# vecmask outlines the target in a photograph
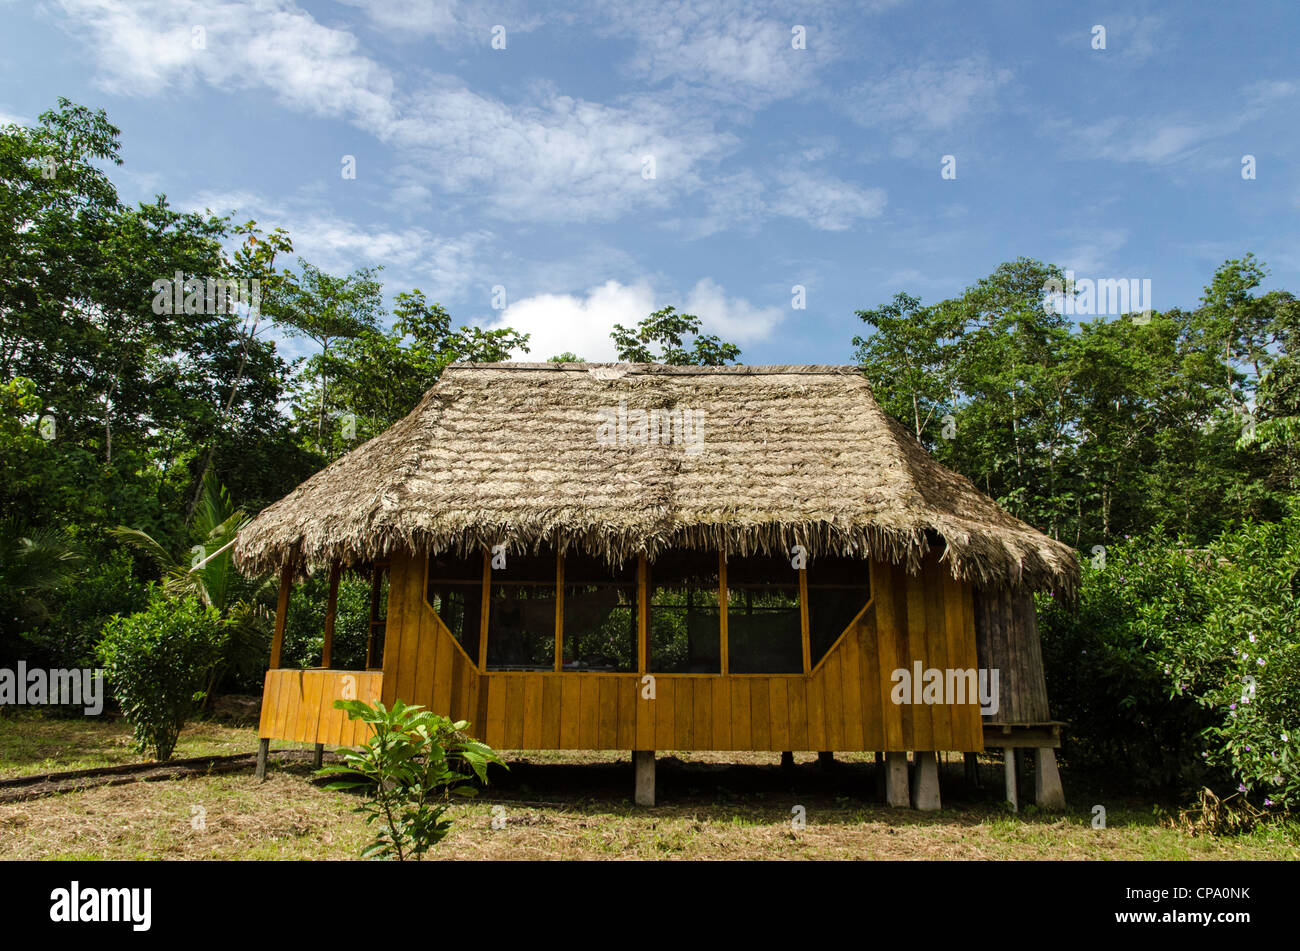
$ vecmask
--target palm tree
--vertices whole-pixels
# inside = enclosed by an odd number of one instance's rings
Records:
[[[0,630],[11,627],[14,634],[39,626],[50,618],[53,597],[74,580],[85,555],[81,545],[63,530],[48,528],[26,530],[15,520],[0,523]]]

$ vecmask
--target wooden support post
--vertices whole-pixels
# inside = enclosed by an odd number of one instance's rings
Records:
[[[968,784],[975,788],[981,788],[981,782],[978,759],[978,753],[972,752],[966,752],[964,755],[965,778]]]
[[[1039,747],[1034,749],[1035,763],[1035,803],[1039,808],[1056,811],[1063,811],[1066,807],[1065,799],[1056,762],[1054,750],[1048,747]]]
[[[794,761],[793,752],[789,751],[783,751],[781,755],[780,765],[782,770],[787,772],[793,770],[794,766]]]
[[[900,751],[890,751],[885,754],[885,794],[887,804],[892,807],[907,807],[909,803],[908,766],[906,752]]]
[[[886,786],[885,779],[885,754],[882,752],[875,752],[875,762],[874,777],[875,795],[878,800],[883,800],[885,797]]]
[[[260,782],[265,779],[266,764],[270,738],[260,738],[259,743],[255,776]]]
[[[653,807],[655,803],[655,751],[633,751],[633,758],[635,777],[635,803],[639,806]]]
[[[921,811],[938,811],[941,807],[937,753],[933,751],[916,751],[914,773],[911,791],[912,807]]]
[[[313,768],[318,770],[322,768],[323,760],[324,744],[318,743],[314,746],[313,764]]]
[[[835,764],[834,751],[820,751],[818,754],[818,764],[821,769],[826,770],[834,769]]]
[[[325,618],[324,623],[321,667],[328,669],[332,667],[332,646],[335,624],[338,591],[341,572],[341,564],[337,561],[331,564],[329,579],[329,584]]]
[[[1009,747],[1003,749],[1004,761],[1005,789],[1006,801],[1010,804],[1012,812],[1018,812],[1017,777],[1015,749]]]
[[[290,592],[292,581],[292,567],[287,564],[282,568],[278,598],[277,609],[269,665],[270,669],[278,669],[281,665],[281,659],[289,602]]]

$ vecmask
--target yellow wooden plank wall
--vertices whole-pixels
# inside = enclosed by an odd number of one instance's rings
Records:
[[[383,674],[379,671],[350,671],[315,669],[302,670],[276,669],[266,673],[258,737],[309,743],[321,743],[338,746],[357,746],[368,738],[368,726],[348,719],[346,713],[333,707],[334,700],[350,698],[372,703],[380,697]]]
[[[471,732],[498,749],[817,750],[847,751],[924,750],[980,751],[984,744],[977,701],[958,706],[894,704],[891,673],[921,660],[924,668],[977,668],[970,587],[957,581],[932,557],[919,576],[909,576],[901,566],[872,563],[872,604],[809,675],[655,675],[656,699],[644,699],[640,674],[529,672],[480,673],[425,600],[425,559],[393,559],[382,697],[389,706],[397,697],[471,724]]]

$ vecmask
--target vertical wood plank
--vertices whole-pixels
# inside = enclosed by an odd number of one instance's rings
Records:
[[[734,749],[732,734],[731,687],[733,680],[726,676],[714,681],[711,693],[712,705],[711,715],[713,735],[713,749],[726,751]]]
[[[892,566],[892,585],[895,610],[894,643],[894,654],[897,667],[914,671],[908,633],[911,612],[908,600],[907,574],[904,565]],[[916,749],[913,722],[913,705],[908,703],[894,705],[899,720],[902,739],[901,749]]]
[[[805,678],[786,678],[785,682],[788,694],[789,744],[792,751],[806,750],[810,749],[806,683]]]
[[[654,750],[656,746],[656,718],[658,707],[658,700],[647,699],[642,696],[646,685],[642,684],[639,675],[634,685],[622,687],[626,691],[632,689],[636,714],[636,727],[635,750]]]
[[[824,692],[824,680],[820,671],[806,679],[806,710],[808,741],[809,748],[816,751],[829,751],[833,748],[827,742],[825,719]]]
[[[577,675],[580,683],[580,706],[581,712],[579,732],[580,748],[590,750],[598,748],[599,717],[600,712],[599,707],[600,696],[599,691],[599,678],[580,675]]]
[[[670,748],[678,750],[695,750],[694,740],[693,719],[694,698],[691,678],[684,678],[674,683],[674,728],[675,744]]]
[[[702,750],[713,749],[712,698],[713,678],[696,678],[694,682],[693,723],[693,732],[694,748]]]
[[[504,674],[495,674],[485,677],[488,687],[488,734],[492,739],[487,741],[489,746],[500,749],[508,749],[506,738],[506,715],[508,684],[508,676]]]
[[[923,671],[932,666],[931,658],[927,656],[928,647],[926,633],[925,588],[922,565],[921,574],[915,575],[905,572],[907,595],[907,629],[909,666],[915,671],[915,663],[920,660]],[[922,703],[912,705],[913,750],[933,750],[933,714],[930,704]],[[923,690],[924,684],[917,685],[913,676],[913,697],[919,687]]]
[[[859,750],[864,749],[863,712],[861,706],[861,678],[859,658],[860,645],[855,626],[841,642],[840,666],[841,674],[840,686],[844,725],[846,749]]]
[[[767,678],[755,677],[744,677],[749,687],[751,737],[752,749],[765,751],[772,750],[770,704],[770,688]]]
[[[622,677],[610,678],[615,690],[615,703],[617,707],[617,731],[616,748],[624,750],[637,750],[638,724],[637,694],[638,688],[637,679],[633,676]]]
[[[505,733],[504,744],[506,748],[514,750],[522,748],[523,738],[524,694],[524,682],[527,675],[517,674],[510,674],[507,679],[505,711]]]
[[[745,751],[754,749],[752,736],[750,690],[747,678],[731,678],[730,683],[732,716],[731,727],[733,749]]]
[[[480,629],[478,667],[480,672],[486,672],[487,647],[491,590],[491,563],[488,551],[484,549],[482,553],[483,575],[481,596]]]
[[[905,751],[901,707],[893,702],[893,672],[900,667],[900,659],[897,654],[898,603],[896,599],[892,566],[876,561],[873,565],[873,607],[879,692],[877,700],[881,717],[883,737],[881,751]]]
[[[561,709],[562,679],[557,677],[541,678],[542,686],[542,715],[541,736],[538,749],[561,749]]]
[[[601,677],[597,679],[598,693],[598,717],[596,743],[596,748],[606,750],[618,748],[619,707],[618,696],[618,679],[614,677]]]
[[[931,707],[932,748],[939,751],[953,749],[952,724],[952,706],[946,692],[946,671],[949,666],[944,608],[944,593],[943,574],[947,572],[939,564],[936,556],[932,556],[925,565],[925,626],[927,650],[932,659],[930,664],[944,673],[944,681],[940,704]]]
[[[581,686],[576,676],[559,678],[562,684],[560,723],[560,749],[581,749],[579,741],[581,720]]]
[[[859,654],[862,717],[864,726],[863,747],[868,750],[881,751],[885,750],[884,719],[880,695],[889,677],[882,678],[879,662],[875,605],[867,609],[859,621],[857,635],[860,647]]]
[[[842,651],[843,641],[841,645],[832,651],[818,672],[823,685],[827,747],[832,750],[848,750],[853,748],[846,741],[845,726],[843,710],[842,663]]]
[[[536,675],[524,677],[523,726],[520,743],[522,749],[534,750],[543,749],[543,719],[542,714],[544,681],[555,679]]]
[[[563,669],[563,632],[564,610],[564,557],[557,548],[556,559],[556,578],[555,622],[554,670],[560,673]]]
[[[788,694],[788,678],[780,677],[768,678],[770,736],[772,748],[776,750],[791,750],[790,708]]]
[[[653,701],[655,721],[655,749],[667,751],[681,749],[676,743],[675,723],[676,719],[675,698],[675,681],[667,677],[656,677],[656,700]]]

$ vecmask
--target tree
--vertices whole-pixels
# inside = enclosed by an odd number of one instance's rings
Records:
[[[675,308],[669,306],[655,312],[639,322],[634,331],[616,323],[610,335],[615,342],[619,361],[681,365],[719,366],[739,360],[740,351],[736,345],[724,342],[714,335],[699,335],[701,319],[693,315],[676,313]],[[683,335],[690,335],[694,338],[689,348],[683,346]],[[658,354],[652,348],[657,345],[659,349]]]
[[[450,364],[459,361],[496,362],[507,359],[514,350],[527,350],[528,335],[506,328],[491,331],[467,325],[453,329],[450,314],[438,303],[429,304],[420,289],[397,294],[393,329],[368,328],[353,337],[339,341],[334,353],[320,358],[320,365],[335,381],[335,400],[351,414],[356,431],[351,438],[337,437],[331,453],[343,451],[353,442],[379,433],[409,413]]]
[[[328,391],[331,345],[340,340],[354,339],[369,331],[377,330],[379,316],[383,312],[381,286],[374,276],[381,268],[362,268],[342,278],[328,274],[300,258],[301,275],[287,280],[279,320],[291,334],[307,337],[320,346],[322,352],[309,363],[309,371],[319,379],[316,421],[316,444],[323,445],[324,423],[328,413]]]

